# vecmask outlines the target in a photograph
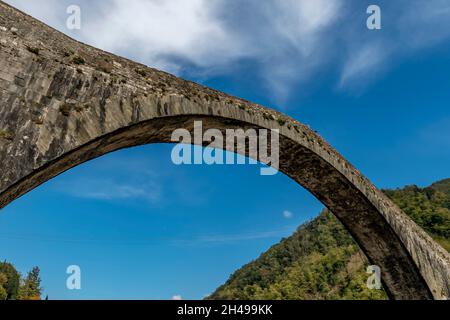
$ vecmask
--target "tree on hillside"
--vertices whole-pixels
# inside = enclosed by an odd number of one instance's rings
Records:
[[[236,271],[225,284],[218,288],[208,299],[286,299],[290,300],[309,299],[385,299],[389,298],[383,290],[369,290],[366,283],[368,276],[366,272],[369,262],[342,224],[328,210],[324,210],[318,217],[302,226],[291,236],[274,245],[257,259]],[[434,239],[450,252],[450,178],[435,183],[429,187],[423,188],[414,185],[395,190],[383,190],[387,195],[408,215]]]
[[[7,298],[7,292],[5,288],[6,287],[4,287],[8,280],[5,274],[1,273],[0,274],[0,301],[2,300],[6,300]]]
[[[34,267],[28,274],[26,278],[22,282],[19,292],[19,299],[24,300],[40,300],[42,291],[41,284],[40,271],[39,267]]]
[[[6,292],[6,299],[10,300],[14,300],[18,298],[18,294],[20,283],[20,275],[12,264],[6,262],[6,261],[4,262],[0,262],[0,274],[2,274],[6,277],[6,281],[5,282],[2,286],[3,288]]]

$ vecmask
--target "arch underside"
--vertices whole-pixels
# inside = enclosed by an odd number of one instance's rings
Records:
[[[397,299],[444,299],[450,297],[450,255],[435,242],[391,201],[323,139],[306,126],[288,116],[264,107],[173,76],[80,43],[0,1],[0,105],[0,208],[53,177],[81,163],[119,149],[148,143],[169,142],[173,130],[181,128],[193,130],[194,120],[202,120],[204,129],[262,128],[280,130],[280,170],[308,190],[339,218],[372,263],[380,266],[385,289],[391,297]]]
[[[418,269],[405,248],[386,220],[363,194],[349,181],[333,167],[312,151],[286,137],[282,136],[280,140],[280,170],[316,196],[327,208],[331,210],[349,231],[372,263],[381,267],[382,273],[382,280],[388,293],[392,297],[400,297],[408,299],[430,299],[432,295]],[[174,130],[180,128],[186,129],[193,134],[194,121],[202,121],[204,129],[221,129],[224,133],[225,129],[260,129],[262,128],[249,123],[218,117],[189,115],[191,116],[182,116],[163,117],[123,128],[94,140],[48,163],[31,174],[25,177],[13,185],[0,196],[0,207],[4,206],[23,194],[63,172],[80,164],[108,153],[124,148],[153,143],[171,143],[171,135]]]

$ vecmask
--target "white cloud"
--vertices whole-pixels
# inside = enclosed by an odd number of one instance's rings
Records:
[[[45,22],[50,22],[55,25],[58,25],[58,21],[63,18],[61,14],[58,14],[58,12],[65,13],[66,8],[60,1],[56,0],[33,1],[25,0],[6,0],[6,2],[19,9]]]
[[[286,39],[291,44],[296,47],[299,52],[304,56],[309,56],[313,55],[322,37],[320,33],[336,21],[340,14],[341,0],[317,0],[313,1],[305,0],[286,0],[284,1],[271,1],[267,13],[266,17],[271,25],[282,38]]]
[[[155,0],[111,0],[100,5],[85,1],[79,1],[82,11],[82,28],[80,32],[62,31],[92,45],[135,59],[152,66],[183,75],[183,69],[187,66],[193,67],[198,73],[205,74],[229,72],[237,61],[243,58],[249,58],[258,63],[259,77],[265,80],[266,86],[280,104],[289,94],[289,89],[298,79],[306,79],[319,64],[324,40],[321,34],[336,20],[342,0],[290,0],[284,1],[266,0],[263,4],[259,2],[215,0],[173,0],[169,1]],[[42,19],[46,22],[61,29],[61,22],[66,16],[65,10],[60,9],[60,15],[56,16],[53,8],[54,0],[43,0],[37,5],[28,4],[21,0],[10,0],[9,2]]]
[[[399,35],[403,38],[403,42],[407,44],[412,49],[416,49],[437,44],[450,38],[450,2],[447,0],[430,0],[426,1],[415,1],[404,6],[404,14],[399,18],[398,23]]]
[[[179,239],[173,242],[174,244],[183,245],[204,245],[225,244],[246,241],[258,240],[263,239],[278,239],[282,237],[286,236],[292,233],[292,229],[295,229],[295,226],[291,226],[276,230],[261,231],[251,232],[245,232],[237,234],[224,234],[204,235],[196,237],[192,239]]]
[[[141,159],[126,157],[119,157],[117,156],[112,158],[108,157],[104,157],[94,162],[84,164],[66,173],[67,177],[63,181],[55,180],[53,187],[57,192],[63,193],[73,197],[97,200],[101,201],[136,200],[144,201],[153,204],[160,204],[163,193],[161,179],[160,175],[152,170],[152,163],[146,159]],[[97,174],[93,177],[90,170],[94,170]],[[110,172],[114,172],[113,176]]]
[[[240,55],[241,49],[237,48],[234,40],[221,25],[220,20],[216,18],[214,8],[217,1],[199,0],[173,0],[169,1],[153,0],[144,1],[140,0],[114,0],[109,2],[98,19],[88,19],[82,30],[82,36],[87,42],[109,51],[131,54],[136,58],[149,64],[169,71],[176,72],[181,68],[181,62],[177,62],[177,59],[182,59],[200,67],[208,68],[219,62],[224,63]]]
[[[106,178],[91,178],[80,177],[71,180],[62,186],[58,184],[58,190],[72,196],[82,198],[107,201],[122,200],[136,200],[136,199],[148,201],[152,203],[157,203],[160,199],[161,194],[160,189],[157,184],[153,182],[141,183],[134,181],[130,181],[123,183]]]
[[[434,0],[424,1],[417,0],[413,1],[402,1],[386,3],[381,5],[383,29],[378,31],[371,31],[360,34],[349,34],[349,38],[345,44],[348,53],[344,62],[339,84],[341,89],[365,85],[373,80],[397,61],[407,58],[414,54],[420,54],[421,49],[437,45],[450,39],[450,3],[446,0]]]
[[[283,217],[287,219],[291,219],[293,217],[293,213],[291,211],[287,210],[286,210],[284,211],[283,212]]]
[[[284,1],[268,0],[263,3],[259,2],[240,2],[242,7],[248,7],[241,13],[236,13],[233,19],[228,17],[225,25],[235,40],[249,54],[250,58],[257,62],[257,75],[264,81],[266,89],[277,104],[282,106],[291,93],[292,88],[301,82],[307,82],[314,74],[329,58],[332,32],[331,28],[341,17],[342,0],[290,0]],[[234,27],[237,20],[246,21],[244,25],[237,24],[238,28]]]
[[[359,1],[329,0],[271,0],[259,1],[237,0],[114,0],[96,3],[79,0],[82,11],[82,30],[77,33],[62,29],[82,41],[162,69],[184,76],[192,72],[206,76],[237,72],[241,59],[250,59],[254,78],[263,82],[269,95],[282,106],[294,87],[305,86],[319,78],[326,69],[332,76],[342,91],[355,85],[362,86],[377,78],[382,70],[423,48],[439,44],[450,39],[450,3],[446,0],[383,1],[379,4],[382,14],[382,31],[369,31],[366,27],[367,10]],[[9,0],[12,4],[61,29],[66,16],[64,5],[73,4],[68,0],[59,1],[51,0],[32,1]]]
[[[358,85],[358,79],[364,79],[367,81],[374,79],[384,68],[385,61],[389,54],[388,49],[383,43],[370,42],[360,47],[355,51],[351,53],[344,65],[341,75],[340,83],[339,84],[341,88],[349,85],[349,83]]]
[[[180,295],[174,295],[171,300],[182,300],[182,296]]]

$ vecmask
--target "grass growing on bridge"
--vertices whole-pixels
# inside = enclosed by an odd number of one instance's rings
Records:
[[[14,135],[11,131],[7,130],[0,130],[0,139],[12,140],[14,139]]]

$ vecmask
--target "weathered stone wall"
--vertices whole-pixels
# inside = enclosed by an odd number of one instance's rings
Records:
[[[148,143],[169,142],[172,131],[181,127],[192,130],[193,120],[203,120],[205,128],[257,128],[280,129],[280,170],[311,192],[339,218],[362,248],[371,262],[381,267],[383,282],[391,297],[399,299],[444,299],[450,297],[450,255],[431,239],[382,193],[320,137],[306,126],[280,113],[144,66],[77,42],[5,4],[0,2],[0,165],[0,207],[5,207],[10,202],[55,176],[81,163],[119,149]]]

